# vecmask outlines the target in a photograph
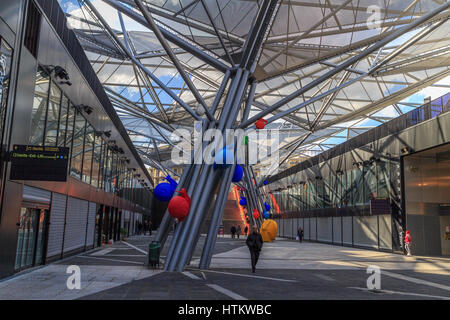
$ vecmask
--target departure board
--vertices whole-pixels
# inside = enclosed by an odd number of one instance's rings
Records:
[[[37,146],[27,145],[14,145],[10,155],[11,165],[10,180],[26,180],[49,181],[67,181],[67,175],[69,155],[69,148],[65,147]]]

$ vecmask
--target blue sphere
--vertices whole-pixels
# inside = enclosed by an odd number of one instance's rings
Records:
[[[269,218],[269,213],[265,210],[264,209],[263,214],[264,218],[267,219]]]
[[[263,184],[264,182],[264,185],[266,185],[268,184],[267,180],[264,180]]]
[[[168,201],[172,198],[174,191],[174,189],[171,184],[163,182],[161,183],[160,183],[155,187],[154,192],[155,197],[160,201]]]
[[[271,207],[270,206],[267,202],[264,202],[265,207],[266,211],[270,211]]]
[[[234,156],[232,151],[226,148],[223,148],[216,154],[213,167],[216,169],[217,168],[223,169],[229,167],[234,161]]]
[[[232,182],[236,182],[234,183],[241,181],[243,176],[243,169],[241,165],[237,164],[235,167],[235,170],[232,178]]]
[[[241,197],[240,201],[239,202],[240,205],[242,206],[246,206],[247,204],[247,202],[245,197]]]

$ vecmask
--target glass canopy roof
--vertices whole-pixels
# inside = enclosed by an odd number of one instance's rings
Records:
[[[287,155],[293,157],[314,155],[414,108],[422,104],[425,97],[434,98],[448,92],[450,85],[450,10],[443,0],[283,0],[277,2],[257,56],[254,76],[257,84],[250,114],[250,118],[289,96],[360,53],[436,9],[442,8],[437,14],[354,62],[351,66],[333,75],[264,116],[270,121],[265,130],[280,130],[280,157]],[[170,133],[179,127],[192,130],[194,118],[168,93],[167,89],[194,110],[199,108],[199,103],[190,87],[146,20],[144,13],[135,0],[58,0],[66,13],[70,27],[74,30],[103,86],[145,163],[158,168],[160,164],[170,168],[170,152],[176,140]],[[165,36],[168,46],[199,94],[209,107],[212,103],[225,75],[220,66],[231,67],[240,63],[246,43],[264,0],[139,0]],[[164,88],[150,77],[150,72],[164,84]],[[223,105],[222,100],[215,114],[217,119]],[[170,41],[173,35],[181,41]],[[254,125],[247,128],[254,131]]]

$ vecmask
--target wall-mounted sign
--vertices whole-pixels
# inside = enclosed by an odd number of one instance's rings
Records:
[[[370,200],[370,213],[373,215],[377,215],[390,214],[393,212],[392,211],[389,198],[376,198]]]
[[[67,181],[67,174],[69,155],[69,148],[65,147],[35,146],[27,145],[14,145],[10,155],[11,165],[10,180],[26,180],[49,181],[59,181],[63,182]]]

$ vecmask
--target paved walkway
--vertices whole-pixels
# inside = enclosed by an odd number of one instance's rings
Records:
[[[210,270],[199,270],[197,266],[205,237],[201,237],[194,253],[192,263],[183,273],[149,269],[144,266],[146,250],[151,239],[149,236],[139,236],[118,243],[93,250],[22,274],[0,283],[0,299],[153,299],[209,300],[218,299],[267,299],[271,300],[304,299],[450,299],[450,258],[409,257],[388,253],[352,248],[305,242],[301,244],[295,241],[279,240],[272,243],[265,243],[255,275],[250,272],[250,258],[244,239],[218,238]],[[381,291],[368,291],[366,284],[368,276],[366,268],[372,264],[381,268]],[[69,276],[66,271],[70,265],[79,265],[81,273],[81,289],[68,289],[66,283]],[[161,254],[162,260],[167,253],[169,242]]]

